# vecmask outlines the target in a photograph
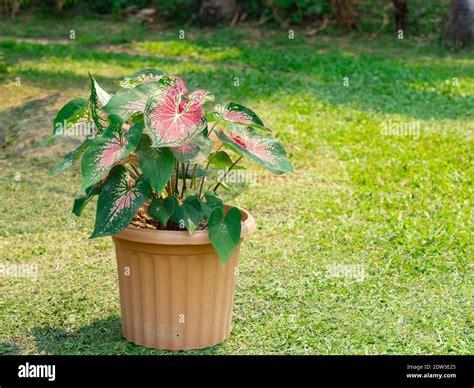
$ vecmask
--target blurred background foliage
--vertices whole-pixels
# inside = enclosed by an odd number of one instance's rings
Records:
[[[401,9],[404,31],[413,35],[427,35],[440,32],[449,12],[450,0],[407,0],[403,1],[381,0],[233,0],[217,1],[195,0],[30,0],[0,0],[3,17],[12,17],[19,13],[34,10],[34,12],[94,13],[126,18],[136,16],[141,17],[145,23],[161,20],[185,22],[192,24],[211,24],[224,23],[233,25],[245,21],[253,21],[260,25],[284,27],[301,26],[311,29],[314,35],[323,30],[327,32],[346,32],[351,29],[372,33],[394,32],[396,28],[396,9]],[[213,7],[227,8],[226,15],[217,15],[213,12],[205,12]]]

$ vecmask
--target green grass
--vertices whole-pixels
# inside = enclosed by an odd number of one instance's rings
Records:
[[[88,95],[87,69],[111,92],[118,88],[113,81],[145,67],[160,68],[185,79],[190,89],[207,88],[223,100],[232,99],[251,106],[287,147],[297,173],[276,178],[258,169],[258,183],[233,201],[254,214],[259,230],[243,245],[231,338],[221,345],[193,354],[462,354],[472,353],[472,208],[474,80],[473,52],[448,53],[433,43],[383,36],[373,41],[364,36],[303,38],[298,31],[294,40],[288,40],[286,31],[265,31],[243,26],[237,29],[202,30],[185,28],[186,40],[178,40],[178,30],[133,26],[120,21],[24,18],[2,23],[0,46],[0,145],[2,149],[0,161],[0,265],[33,264],[38,272],[38,280],[0,275],[0,353],[39,354],[161,354],[126,342],[121,335],[114,249],[110,239],[87,240],[93,225],[95,208],[91,205],[79,219],[70,214],[73,198],[79,194],[80,172],[78,167],[54,179],[46,177],[55,160],[73,147],[66,141],[46,150],[34,150],[35,145],[48,136],[56,110],[72,97]],[[410,135],[385,134],[383,130],[385,123],[414,127]],[[76,29],[76,41],[66,40],[71,29]],[[354,276],[338,274],[336,270],[353,271]],[[233,86],[237,76],[241,86]],[[350,86],[342,85],[347,76]]]

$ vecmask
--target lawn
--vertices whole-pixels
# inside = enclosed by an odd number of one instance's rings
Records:
[[[118,90],[114,81],[144,68],[157,68],[182,77],[191,89],[206,88],[224,100],[235,100],[252,107],[286,146],[296,170],[294,174],[275,177],[248,163],[258,182],[231,202],[247,208],[257,219],[258,232],[243,244],[231,337],[225,344],[190,354],[467,354],[472,352],[472,247],[474,52],[446,52],[434,42],[407,37],[403,41],[387,35],[371,40],[362,35],[306,38],[298,29],[294,39],[288,39],[288,31],[256,29],[249,25],[231,29],[201,29],[184,27],[185,39],[178,39],[180,28],[149,28],[117,20],[35,18],[26,15],[0,25],[0,214],[0,354],[162,354],[124,341],[121,330],[115,257],[111,238],[88,240],[93,227],[95,206],[88,207],[80,219],[71,214],[73,199],[80,194],[80,166],[51,179],[46,174],[60,156],[72,149],[72,139],[38,151],[35,146],[50,134],[55,111],[74,96],[88,96],[88,69],[108,92]],[[7,269],[31,266],[34,276],[7,276]],[[69,39],[72,29],[76,39]]]

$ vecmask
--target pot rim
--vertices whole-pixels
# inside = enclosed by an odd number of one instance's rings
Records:
[[[211,244],[208,235],[208,229],[195,231],[191,236],[188,231],[175,231],[159,230],[143,229],[130,225],[123,230],[112,236],[114,239],[118,239],[142,243],[166,245],[206,245]],[[242,239],[253,233],[256,227],[255,220],[251,214],[241,207],[235,206],[242,212],[242,222],[241,239]],[[225,210],[230,208],[233,206],[225,205]]]

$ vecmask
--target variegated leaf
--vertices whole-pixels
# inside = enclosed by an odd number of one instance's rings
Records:
[[[113,95],[103,110],[106,114],[110,115],[114,114],[122,118],[122,120],[126,121],[133,115],[138,112],[144,112],[148,98],[155,93],[161,91],[162,85],[160,81],[151,82],[137,85],[136,87],[129,89],[122,89]]]
[[[144,175],[140,175],[135,182],[131,181],[124,166],[118,165],[113,168],[107,178],[102,187],[98,201],[95,228],[90,238],[114,235],[128,226],[139,208],[151,197],[152,193],[151,187],[147,179]]]
[[[215,109],[221,116],[223,120],[228,122],[244,124],[248,125],[255,124],[261,127],[265,127],[263,123],[257,115],[250,109],[238,103],[234,102],[228,102],[230,103],[216,105]]]
[[[59,110],[53,123],[53,134],[47,139],[42,142],[39,147],[47,146],[53,143],[57,140],[69,130],[71,130],[74,125],[90,121],[89,100],[84,98],[77,98],[70,101]]]
[[[81,188],[84,189],[99,181],[104,178],[112,167],[123,160],[127,156],[134,151],[138,144],[143,129],[142,125],[138,122],[132,125],[128,131],[123,131],[121,120],[115,116],[111,116],[109,119],[111,123],[107,129],[99,136],[94,139],[85,153],[82,160],[82,170],[83,182]]]
[[[160,70],[152,69],[144,69],[129,76],[119,83],[121,87],[126,88],[132,88],[138,85],[146,83],[153,82],[160,80],[164,76],[164,72]]]
[[[198,89],[188,94],[187,99],[193,103],[197,104],[202,105],[209,101],[214,101],[215,97],[207,90],[202,89]]]
[[[73,163],[81,157],[87,149],[92,141],[91,139],[86,139],[81,145],[74,150],[69,153],[58,163],[51,169],[48,175],[53,176],[67,169],[73,165]]]
[[[91,93],[90,97],[91,111],[92,117],[97,127],[99,133],[103,132],[108,125],[107,119],[108,115],[103,111],[103,107],[110,101],[111,95],[101,88],[100,86],[89,72],[89,76],[91,84]]]
[[[184,82],[178,77],[165,77],[160,80],[163,86],[160,92],[153,95],[148,101],[144,112],[145,126],[145,132],[149,135],[153,142],[153,147],[176,147],[184,144],[192,138],[202,132],[206,127],[206,122],[202,105],[210,95],[207,91],[199,90],[192,93],[186,99],[187,88]]]
[[[232,149],[240,154],[245,155],[272,172],[276,174],[282,174],[288,172],[293,172],[293,168],[281,143],[275,138],[268,137],[264,136],[254,128],[241,125],[231,125],[228,129],[218,128],[216,134],[224,143]]]
[[[183,163],[189,164],[193,164],[201,162],[207,159],[208,156],[212,149],[212,143],[209,137],[202,134],[192,138],[190,141],[180,146],[170,148],[173,154],[177,160]]]

